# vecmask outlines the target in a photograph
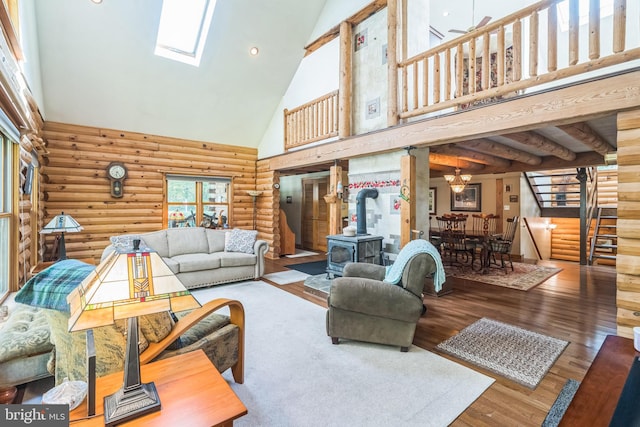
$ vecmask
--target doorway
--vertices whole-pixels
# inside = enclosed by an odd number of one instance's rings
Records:
[[[328,189],[329,183],[328,177],[321,177],[323,178],[302,179],[302,234],[301,239],[303,249],[326,252],[327,248],[327,242],[326,238],[329,228],[329,222],[327,205],[324,200],[323,196],[329,193]]]

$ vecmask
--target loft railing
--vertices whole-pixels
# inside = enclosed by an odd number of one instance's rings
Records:
[[[285,137],[285,150],[287,150],[314,142],[333,137],[338,135],[338,91],[334,91],[291,110],[284,109]]]
[[[632,36],[627,31],[627,24],[638,26],[637,16],[627,17],[626,0],[613,0],[613,12],[602,18],[600,12],[601,0],[591,0],[587,24],[581,25],[580,0],[568,0],[566,30],[559,19],[558,4],[565,0],[545,0],[412,57],[398,64],[399,81],[398,102],[399,118],[404,119],[494,102],[499,99],[542,89],[566,79],[604,68],[640,59],[640,41],[635,28]],[[336,91],[291,110],[284,110],[285,150],[330,138],[338,135],[338,92]]]
[[[563,0],[542,1],[399,63],[400,98],[400,118],[404,119],[446,109],[463,108],[524,92],[529,89],[602,68],[626,62],[640,58],[640,46],[625,50],[626,30],[626,0],[614,0],[613,15],[600,18],[600,0],[590,0],[590,11],[587,25],[580,25],[579,0],[568,0],[568,26],[565,32],[560,26],[556,4]],[[608,53],[603,56],[600,47],[601,40],[611,40],[609,46],[602,45]]]

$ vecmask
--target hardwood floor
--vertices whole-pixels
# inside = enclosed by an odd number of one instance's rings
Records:
[[[428,350],[433,351],[436,345],[482,317],[486,317],[566,340],[570,343],[537,388],[533,390],[444,354],[440,355],[470,367],[496,379],[495,383],[454,422],[452,426],[540,426],[567,379],[582,380],[607,334],[616,334],[616,278],[615,267],[599,266],[581,266],[575,263],[556,261],[541,261],[540,264],[559,267],[563,270],[542,284],[526,292],[461,280],[454,281],[454,292],[441,297],[424,297],[429,311],[419,322],[413,344]],[[285,265],[325,259],[324,254],[310,257],[267,260],[265,274],[285,270]],[[304,292],[303,282],[283,286],[273,285],[291,293],[325,307],[326,301]]]

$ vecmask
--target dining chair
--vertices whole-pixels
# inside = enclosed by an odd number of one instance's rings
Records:
[[[479,261],[477,266],[474,265],[474,269],[485,272],[488,271],[490,260],[489,256],[490,254],[489,240],[496,234],[497,222],[500,217],[500,215],[480,213],[478,214],[472,214],[472,231],[467,233],[468,238],[475,244],[473,259]]]
[[[442,242],[442,254],[445,259],[448,255],[449,265],[456,263],[462,265],[473,265],[475,249],[475,243],[466,238],[466,218],[438,217],[438,222],[440,226],[440,235]]]
[[[482,213],[480,214],[472,214],[472,218],[473,230],[479,235],[481,230],[483,234],[489,236],[495,235],[497,226],[497,221],[500,217],[499,215],[491,214],[486,214]]]
[[[511,218],[508,218],[505,233],[489,240],[489,246],[491,262],[494,265],[504,270],[505,274],[507,273],[507,266],[505,262],[505,256],[512,271],[514,271],[514,269],[510,253],[519,220],[518,215]],[[496,256],[500,256],[500,264],[498,264]]]

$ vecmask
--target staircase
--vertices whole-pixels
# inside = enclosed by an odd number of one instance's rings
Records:
[[[580,184],[576,177],[577,173],[575,168],[559,169],[526,174],[531,190],[538,202],[540,210],[540,216],[550,218],[549,222],[556,226],[551,235],[551,259],[580,262]],[[588,218],[593,218],[589,223],[586,258],[589,264],[615,265],[617,250],[617,237],[616,233],[617,213],[617,167],[598,167],[596,171],[589,171],[589,177],[595,179],[588,192],[588,200],[591,200]]]
[[[595,261],[602,264],[615,264],[617,249],[617,208],[613,207],[598,207],[593,234],[591,238],[589,258],[588,259],[589,265],[593,265]],[[611,262],[600,262],[600,260],[607,260]]]
[[[539,172],[530,172],[526,174],[531,189],[539,205],[542,217],[566,217],[576,218],[580,216],[579,212],[580,202],[580,182],[576,179],[577,172],[575,168],[568,168],[566,169],[558,169]]]

